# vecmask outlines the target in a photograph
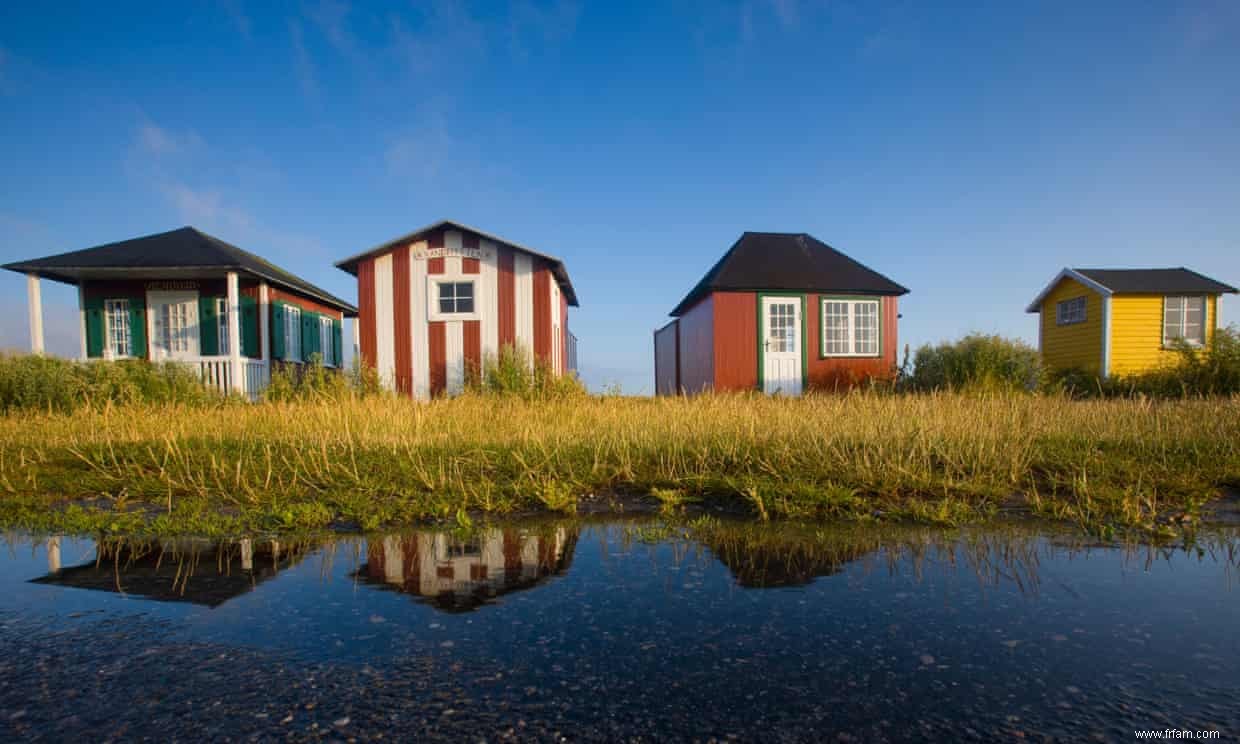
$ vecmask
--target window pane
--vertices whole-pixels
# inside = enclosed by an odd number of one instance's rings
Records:
[[[824,302],[824,314],[825,350],[827,354],[848,354],[850,350],[850,303],[840,301]]]
[[[457,298],[473,298],[473,285],[472,281],[467,283],[459,283],[455,285],[456,289]]]
[[[129,321],[129,300],[105,300],[105,310],[108,338],[110,347],[114,356],[123,357],[131,355],[131,335]]]
[[[455,298],[456,294],[455,290],[457,285],[454,283],[440,283],[440,296],[441,302],[444,300],[448,300],[450,305]]]
[[[855,303],[853,307],[854,319],[854,354],[878,354],[878,303],[867,301]]]
[[[456,305],[456,311],[460,313],[470,313],[474,312],[474,301],[472,297],[464,297],[462,298],[458,298]]]
[[[440,312],[449,314],[455,312],[455,304],[453,299],[441,297],[439,304]]]
[[[218,344],[219,352],[222,356],[230,353],[229,348],[228,316],[227,307],[227,300],[223,298],[217,299],[218,335],[219,339]]]

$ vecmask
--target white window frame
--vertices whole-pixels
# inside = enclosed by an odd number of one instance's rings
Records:
[[[301,336],[301,307],[286,304],[284,310],[284,360],[298,363],[303,362]]]
[[[131,324],[130,301],[126,298],[104,299],[105,315],[106,348],[113,358],[131,358],[133,354],[133,337]],[[124,350],[119,349],[117,345],[118,335],[124,343]]]
[[[428,303],[427,314],[428,320],[432,321],[481,320],[480,274],[451,273],[453,274],[435,274],[427,276],[427,299]],[[445,313],[440,310],[440,283],[470,283],[473,287],[474,310],[470,312],[455,312]]]
[[[1087,319],[1087,300],[1086,296],[1080,296],[1056,302],[1056,326],[1065,326],[1085,323]]]
[[[216,304],[217,322],[217,334],[218,338],[217,347],[219,356],[227,356],[230,354],[229,343],[229,324],[228,303],[227,298],[221,297],[215,300]]]
[[[334,326],[333,319],[326,316],[319,317],[319,331],[322,362],[324,366],[330,367],[334,367],[338,366],[335,356],[334,343]]]
[[[1209,305],[1206,297],[1201,295],[1168,295],[1163,298],[1162,331],[1162,344],[1164,348],[1172,348],[1178,341],[1182,341],[1195,348],[1200,348],[1204,346],[1207,337]],[[1188,305],[1189,301],[1199,301],[1201,306],[1200,339],[1189,339],[1186,335],[1186,325]],[[1173,305],[1177,306],[1180,317],[1178,328],[1180,334],[1172,336],[1168,336],[1167,314]]]
[[[819,354],[820,358],[880,358],[883,354],[882,304],[879,298],[834,297],[824,295],[820,296],[819,307],[820,330],[819,339],[820,345]],[[842,352],[828,350],[827,328],[827,310],[829,304],[842,304],[847,307],[846,350]],[[862,305],[874,307],[875,326],[874,351],[857,351],[856,330],[857,307]]]

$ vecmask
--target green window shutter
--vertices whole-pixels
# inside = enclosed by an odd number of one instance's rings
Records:
[[[140,358],[145,358],[147,354],[145,297],[129,297],[129,317],[131,340],[131,355]]]
[[[259,357],[257,303],[254,297],[243,295],[240,298],[241,338],[242,354],[247,357],[255,358]]]
[[[343,368],[342,345],[342,324],[340,319],[333,319],[332,323],[333,353],[333,357],[338,368]]]
[[[276,301],[271,304],[271,314],[270,331],[271,335],[270,344],[273,359],[284,359],[286,354],[284,333],[285,311],[283,302]]]
[[[104,300],[100,297],[87,298],[85,302],[85,326],[87,354],[88,358],[99,358],[103,356],[105,324],[104,317]]]
[[[303,360],[307,360],[314,353],[318,351],[318,344],[317,321],[316,314],[303,310],[301,318],[302,328],[302,356]]]
[[[220,347],[218,335],[219,327],[217,308],[217,297],[201,295],[199,300],[200,350],[203,356],[212,356],[220,354]]]

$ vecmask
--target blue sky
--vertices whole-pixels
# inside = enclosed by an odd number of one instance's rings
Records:
[[[583,306],[571,317],[587,382],[638,393],[652,390],[651,330],[743,230],[807,231],[913,289],[902,304],[901,341],[915,346],[979,330],[1036,340],[1036,325],[1022,308],[1061,266],[1188,266],[1232,284],[1240,283],[1240,2],[911,4],[907,3],[760,1],[722,3],[249,3],[4,5],[0,22],[0,262],[39,256],[192,224],[273,260],[348,299],[356,287],[332,262],[441,217],[459,220],[565,258]],[[50,350],[71,354],[77,347],[74,290],[43,282]],[[27,345],[23,277],[6,272],[0,278],[0,348]],[[1224,303],[1224,322],[1240,322],[1240,298]]]

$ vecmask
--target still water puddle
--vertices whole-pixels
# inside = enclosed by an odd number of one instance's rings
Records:
[[[0,719],[18,735],[68,735],[120,725],[120,738],[167,735],[182,723],[194,733],[366,737],[383,731],[450,738],[466,733],[524,738],[703,738],[729,736],[761,740],[975,738],[1026,736],[1132,739],[1134,729],[1218,729],[1225,740],[1240,734],[1240,532],[1210,530],[1186,547],[1100,544],[1069,532],[1018,526],[961,530],[772,526],[704,522],[691,527],[646,523],[568,521],[483,528],[467,534],[429,531],[283,542],[268,539],[154,542],[11,536],[0,560],[0,670]],[[152,700],[149,710],[125,724],[117,723],[114,694]],[[49,675],[82,687],[67,698],[45,692]],[[115,669],[103,688],[82,680]]]

